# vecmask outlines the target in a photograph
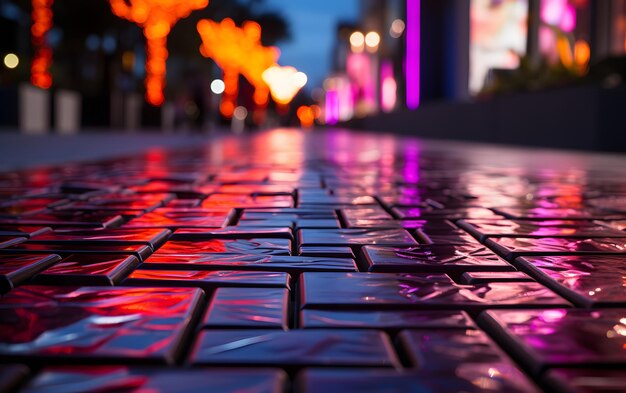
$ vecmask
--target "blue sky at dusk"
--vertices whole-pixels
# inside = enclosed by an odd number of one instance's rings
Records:
[[[278,11],[289,21],[292,40],[280,44],[281,54],[279,61],[280,65],[291,65],[304,72],[309,76],[308,88],[320,86],[323,80],[330,70],[331,62],[331,52],[336,40],[336,27],[338,21],[356,21],[359,10],[358,0],[265,0],[263,8],[267,10]]]

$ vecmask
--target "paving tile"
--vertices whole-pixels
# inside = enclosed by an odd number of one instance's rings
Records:
[[[126,245],[141,244],[148,245],[153,250],[161,246],[168,239],[172,232],[166,229],[98,229],[96,230],[58,230],[33,237],[28,243],[47,244],[65,243],[70,244],[117,245]]]
[[[118,366],[74,366],[72,367],[51,367],[45,369],[20,392],[25,393],[45,392],[54,393],[88,393],[111,392],[193,393],[201,391],[212,391],[228,393],[244,392],[281,393],[288,377],[283,371],[275,369],[254,370],[248,369],[204,369],[200,370],[178,369],[165,370],[157,368],[138,368]]]
[[[488,380],[487,386],[498,386],[501,391],[517,391],[522,392],[538,390],[507,355],[483,332],[479,330],[407,330],[400,333],[398,339],[406,349],[408,357],[412,365],[418,369],[420,373],[427,375],[439,375],[453,378],[459,376],[469,381]]]
[[[141,265],[140,269],[195,270],[247,270],[270,271],[297,273],[308,271],[320,271],[341,272],[358,271],[355,262],[352,258],[337,258],[290,256],[255,254],[215,253],[213,254],[154,254]]]
[[[519,258],[515,261],[521,268],[530,272],[542,283],[574,303],[584,307],[594,307],[613,306],[626,307],[626,290],[624,290],[624,277],[626,277],[626,255],[622,256],[565,256],[543,257],[527,257]]]
[[[32,287],[24,286],[12,291],[0,300],[0,321],[4,327],[0,332],[0,353],[4,359],[24,361],[35,364],[46,362],[65,363],[102,362],[125,363],[129,362],[148,363],[174,363],[190,327],[190,322],[197,313],[203,297],[200,289],[166,288],[48,287]]]
[[[544,379],[550,390],[559,393],[616,393],[623,392],[626,385],[626,376],[623,369],[590,369],[586,368],[578,369],[564,369],[556,368],[548,371]]]
[[[177,229],[171,237],[173,240],[206,239],[258,239],[262,238],[277,239],[281,238],[286,239],[293,239],[291,227],[279,228],[251,228],[240,226],[228,226],[222,229],[185,228]]]
[[[311,310],[305,309],[300,312],[300,324],[302,328],[330,328],[369,329],[394,329],[394,330],[415,328],[446,329],[461,329],[474,328],[474,323],[464,311],[436,311],[430,310],[408,311],[390,311],[362,310],[358,311],[340,310]]]
[[[626,237],[622,238],[542,238],[538,239],[532,238],[488,238],[484,244],[492,249],[507,260],[512,260],[520,256],[531,256],[538,255],[542,256],[563,255],[567,255],[620,254],[626,255]]]
[[[626,346],[626,326],[624,318],[626,310],[622,309],[588,310],[555,309],[553,310],[489,310],[480,315],[479,323],[489,332],[496,337],[501,344],[527,368],[536,374],[549,367],[617,366],[626,367],[626,358],[623,351]]]
[[[57,255],[17,254],[0,254],[0,293],[5,293],[30,279],[32,276],[59,261],[61,257]]]
[[[322,230],[304,229],[299,231],[298,230],[299,246],[329,246],[374,245],[405,246],[416,245],[417,243],[413,237],[405,230],[395,229],[354,229]]]
[[[508,208],[498,208],[494,211],[508,218],[519,219],[564,220],[576,220],[605,219],[621,219],[625,218],[623,214],[609,212],[596,209],[580,209],[564,208],[560,209],[556,208],[538,208],[530,209]]]
[[[17,224],[11,225],[0,224],[0,236],[11,236],[29,238],[49,232],[53,229],[43,226],[35,226],[21,225]]]
[[[291,241],[288,239],[214,239],[202,241],[178,240],[169,241],[157,250],[156,254],[160,255],[173,254],[191,254],[222,253],[252,254],[263,255],[291,255]]]
[[[418,272],[441,273],[476,271],[510,271],[514,270],[513,266],[499,257],[486,247],[480,245],[476,246],[434,245],[421,245],[414,247],[396,248],[372,246],[364,246],[363,252],[369,267],[369,271],[376,272]]]
[[[299,255],[305,257],[311,257],[334,258],[355,258],[354,254],[351,248],[347,246],[300,246],[299,249]]]
[[[167,228],[171,229],[193,227],[210,228],[215,229],[220,228],[226,225],[234,214],[234,210],[230,209],[181,209],[164,207],[155,210],[129,222],[124,224],[124,228]]]
[[[201,326],[205,328],[216,329],[240,328],[253,329],[281,329],[286,330],[288,326],[289,294],[288,289],[272,288],[219,288],[215,292]]]
[[[488,209],[482,208],[450,209],[438,209],[419,207],[396,207],[391,210],[397,217],[403,219],[448,219],[453,220],[473,218],[501,218],[501,216]]]
[[[471,311],[489,308],[507,308],[530,307],[543,308],[568,307],[569,303],[545,287],[537,283],[495,283],[471,285],[460,285],[455,283],[445,274],[414,273],[410,274],[390,273],[304,273],[300,278],[301,301],[303,308],[316,309],[342,309],[346,310],[365,309],[369,310],[378,309],[457,309]]]
[[[196,271],[190,270],[134,270],[120,285],[129,286],[160,287],[197,287],[209,290],[219,287],[286,287],[289,283],[289,274],[279,272],[245,271],[212,271],[200,270]]]
[[[317,392],[338,393],[349,391],[365,393],[392,392],[452,392],[483,393],[494,392],[529,393],[540,392],[535,386],[517,372],[507,369],[502,371],[494,369],[473,370],[469,369],[462,369],[456,374],[435,375],[413,371],[398,371],[375,369],[337,369],[309,368],[298,374],[295,382],[296,390],[300,392],[309,393]]]
[[[58,254],[62,256],[68,256],[72,254],[123,255],[133,255],[142,261],[152,253],[152,248],[147,245],[138,245],[92,244],[58,243],[43,243],[25,242],[14,246],[3,249],[2,252],[13,253],[51,254]]]
[[[524,272],[516,271],[512,271],[508,272],[467,272],[462,275],[459,281],[464,284],[478,284],[498,282],[533,282],[534,280]]]
[[[95,254],[73,254],[64,258],[59,262],[36,275],[32,279],[32,284],[55,285],[80,285],[109,286],[116,285],[136,267],[139,265],[140,261],[134,256],[123,256]]]
[[[214,330],[201,332],[191,355],[191,363],[198,365],[208,365],[225,364],[232,365],[296,367],[315,366],[393,367],[398,366],[399,362],[393,350],[389,337],[383,332],[368,330],[299,330],[283,331],[261,330]]]
[[[600,225],[592,221],[576,220],[546,220],[538,221],[504,220],[460,220],[456,224],[466,230],[479,240],[484,241],[489,237],[558,237],[581,237],[585,238],[602,237],[624,237],[624,234],[617,230]]]

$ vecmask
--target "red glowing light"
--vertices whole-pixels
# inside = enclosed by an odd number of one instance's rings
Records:
[[[146,78],[145,82],[146,92],[146,100],[151,104],[157,106],[161,105],[165,99],[163,92],[166,84],[166,61],[168,56],[167,45],[167,37],[173,25],[180,19],[187,17],[192,11],[205,8],[208,4],[209,0],[109,0],[113,14],[133,22],[142,27],[146,42]]]

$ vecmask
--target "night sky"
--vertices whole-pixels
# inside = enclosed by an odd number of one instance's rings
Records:
[[[330,70],[331,60],[331,52],[336,39],[336,27],[338,21],[356,21],[359,11],[358,0],[266,0],[264,8],[282,13],[289,22],[292,37],[290,41],[280,44],[281,56],[278,62],[282,65],[291,65],[304,72],[309,76],[308,88],[320,86]]]

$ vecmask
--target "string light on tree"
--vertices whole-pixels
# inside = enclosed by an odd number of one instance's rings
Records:
[[[276,47],[264,47],[261,43],[261,28],[258,23],[251,21],[245,21],[241,27],[237,27],[232,19],[227,18],[218,23],[210,20],[202,20],[198,23],[197,28],[202,40],[200,51],[203,56],[213,59],[222,70],[224,87],[220,111],[224,117],[231,118],[237,103],[239,75],[243,75],[255,88],[254,101],[260,107],[267,105],[269,90],[262,76],[264,71],[277,62],[280,52]]]
[[[34,56],[31,65],[31,83],[35,86],[44,89],[50,88],[52,84],[52,77],[49,69],[52,63],[52,51],[47,42],[47,34],[53,25],[53,12],[52,10],[53,0],[32,0],[32,22],[31,31],[32,43],[34,47]]]
[[[208,6],[209,0],[109,0],[112,10],[115,15],[135,23],[141,27],[146,40],[146,78],[145,82],[146,92],[146,99],[151,105],[160,106],[164,101],[164,94],[166,71],[166,61],[168,56],[167,45],[167,37],[171,29],[179,20],[188,16],[192,11],[202,9]]]

